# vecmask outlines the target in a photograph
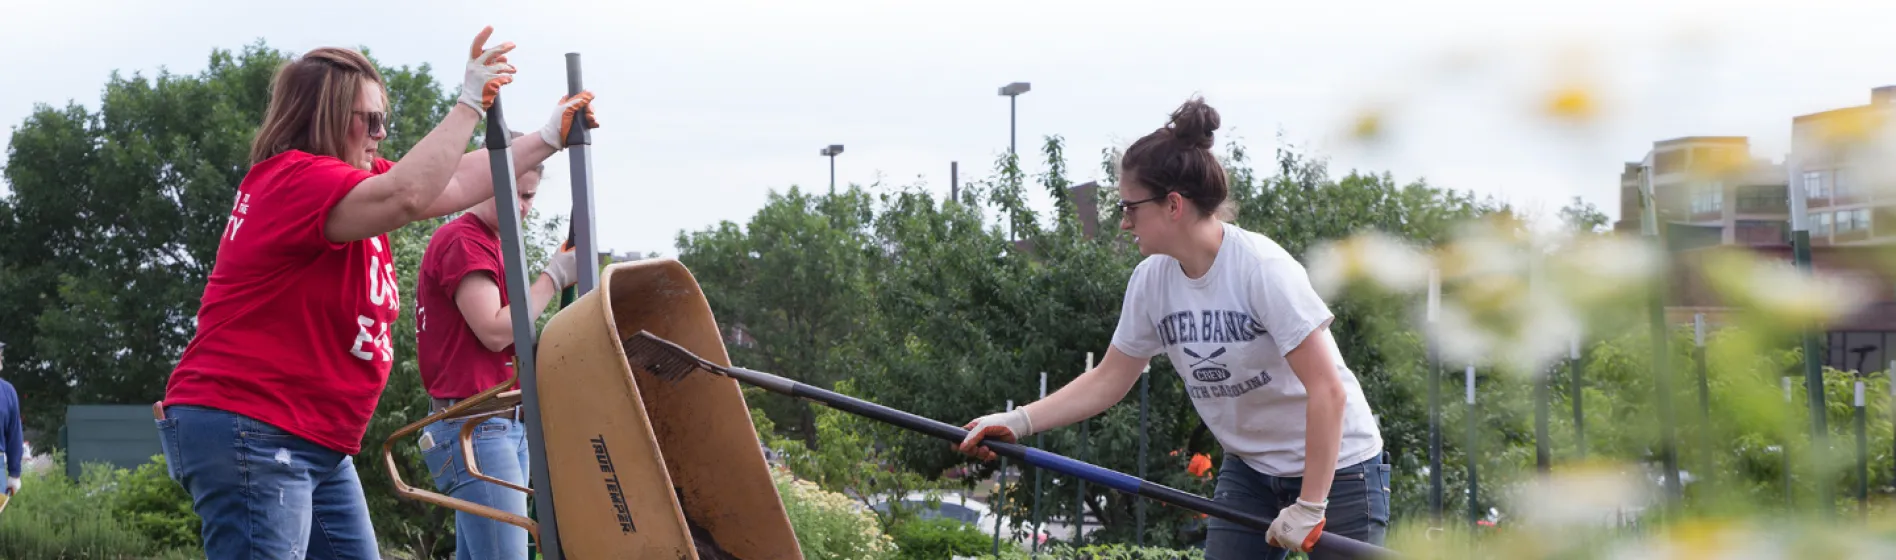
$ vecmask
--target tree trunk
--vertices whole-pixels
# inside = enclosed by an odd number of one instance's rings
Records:
[[[814,414],[813,405],[809,403],[798,403],[799,416],[800,416],[799,426],[808,448],[812,451],[817,451],[819,447],[816,428],[814,424]]]

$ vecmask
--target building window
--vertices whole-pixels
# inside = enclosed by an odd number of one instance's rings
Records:
[[[1826,212],[1810,215],[1810,234],[1814,237],[1828,237],[1831,233],[1833,214]]]
[[[1868,208],[1838,211],[1835,215],[1835,232],[1839,235],[1856,232],[1867,232],[1870,228],[1870,213]]]
[[[1741,213],[1786,213],[1788,206],[1787,191],[1780,187],[1751,186],[1738,188],[1736,203],[1737,211]]]
[[[1691,198],[1690,205],[1692,214],[1718,213],[1722,211],[1723,191],[1723,186],[1721,182],[1713,182],[1708,184],[1694,186],[1691,192]]]
[[[1857,194],[1853,174],[1848,169],[1840,168],[1833,171],[1832,185],[1829,193],[1835,198],[1841,199],[1853,197]]]
[[[1804,172],[1804,188],[1806,192],[1807,199],[1826,199],[1830,196],[1823,179],[1823,173],[1819,171]]]

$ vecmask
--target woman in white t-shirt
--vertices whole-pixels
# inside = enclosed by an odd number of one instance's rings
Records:
[[[1380,545],[1389,522],[1389,473],[1379,429],[1355,374],[1347,367],[1328,328],[1334,314],[1315,292],[1302,265],[1273,240],[1219,220],[1218,211],[1227,198],[1227,176],[1211,149],[1219,114],[1201,100],[1193,98],[1172,114],[1170,124],[1136,141],[1122,157],[1119,189],[1122,229],[1133,233],[1144,259],[1128,282],[1118,326],[1103,362],[1048,397],[1011,411],[984,416],[966,425],[971,434],[958,449],[987,461],[995,455],[977,443],[984,438],[1012,441],[1093,417],[1124,398],[1152,357],[1164,352],[1177,369],[1198,414],[1226,451],[1212,499],[1275,520],[1267,533],[1214,518],[1209,523],[1206,550],[1208,559],[1284,558],[1288,551],[1308,551],[1322,530]]]

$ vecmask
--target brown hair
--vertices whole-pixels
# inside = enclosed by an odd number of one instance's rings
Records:
[[[363,80],[369,80],[381,87],[386,101],[386,85],[375,65],[357,51],[328,47],[312,50],[282,66],[274,77],[266,116],[254,140],[250,156],[253,165],[290,149],[347,160],[345,143],[353,117],[354,105]]]
[[[1130,177],[1157,196],[1177,192],[1206,215],[1217,215],[1228,194],[1227,177],[1212,149],[1214,142],[1213,132],[1220,126],[1219,113],[1201,99],[1193,97],[1173,112],[1167,125],[1139,139],[1130,146],[1121,159],[1121,177]]]

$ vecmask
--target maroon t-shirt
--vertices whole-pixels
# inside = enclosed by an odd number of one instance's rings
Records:
[[[438,229],[427,247],[420,268],[417,287],[417,343],[420,373],[426,392],[437,398],[466,398],[504,382],[513,376],[513,344],[498,351],[488,350],[464,318],[455,302],[455,295],[462,281],[473,274],[487,274],[499,285],[501,306],[507,306],[509,301],[498,236],[494,230],[472,213],[467,213]]]

